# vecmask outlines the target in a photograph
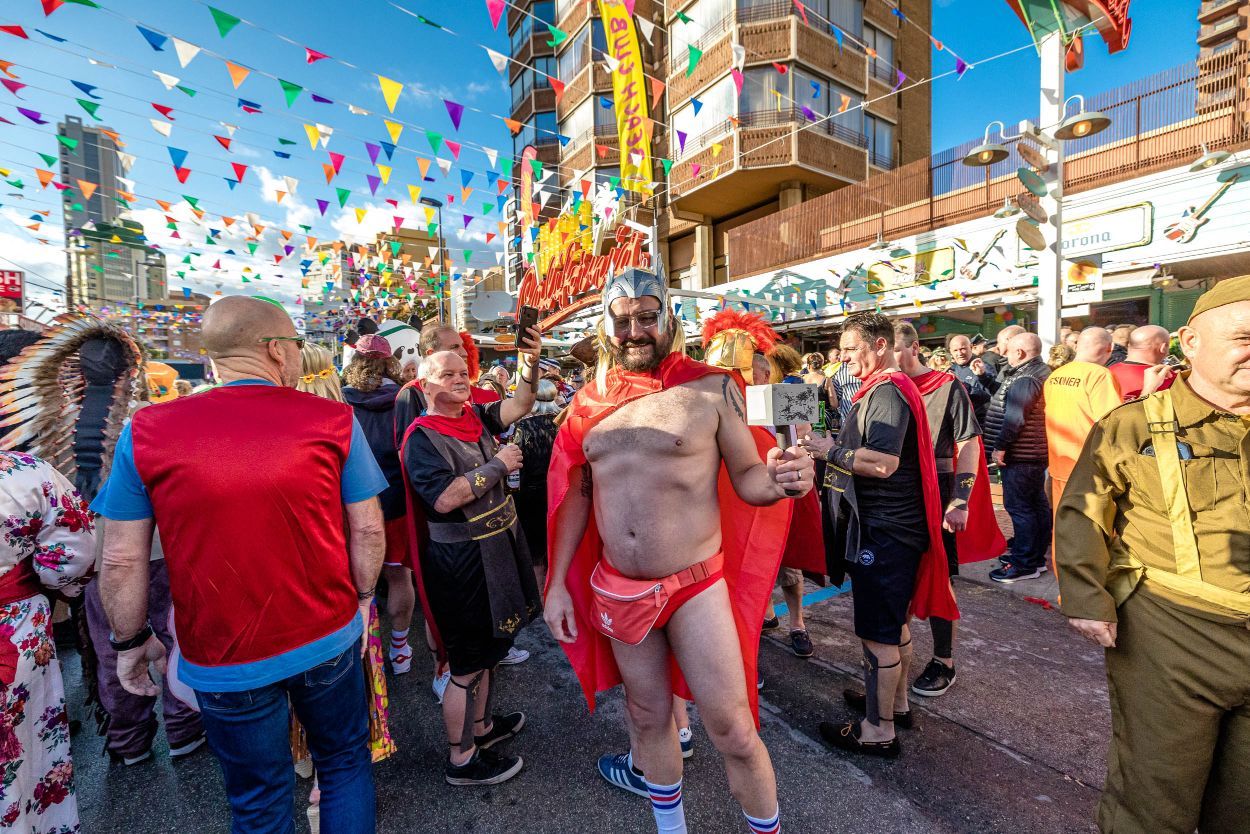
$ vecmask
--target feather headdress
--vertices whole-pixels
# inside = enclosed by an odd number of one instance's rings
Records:
[[[123,366],[116,379],[103,430],[105,471],[101,472],[101,482],[107,475],[107,463],[111,460],[113,446],[130,409],[138,377],[134,372],[142,363],[141,351],[132,337],[119,326],[91,316],[62,314],[41,338],[0,370],[0,449],[13,449],[25,445],[29,451],[48,462],[74,483],[77,467],[74,450],[75,435],[81,413],[86,385],[80,362],[80,351],[89,340],[98,339],[115,341],[121,348]]]

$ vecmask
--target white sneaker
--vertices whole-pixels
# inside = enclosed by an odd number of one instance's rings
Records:
[[[199,735],[187,742],[181,745],[171,745],[169,749],[170,757],[175,759],[189,755],[194,752],[206,743],[206,735],[202,731]]]
[[[509,651],[505,658],[499,661],[499,665],[516,665],[527,661],[530,657],[530,653],[526,650],[518,648],[514,646]]]
[[[412,661],[412,652],[407,646],[397,649],[392,646],[388,652],[393,672],[396,676],[408,673],[411,669]]]
[[[448,671],[435,677],[432,683],[432,688],[439,704],[443,704],[444,694],[451,680],[451,673]]]

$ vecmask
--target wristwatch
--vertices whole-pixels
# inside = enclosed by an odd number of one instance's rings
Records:
[[[109,642],[110,646],[115,652],[119,653],[137,648],[145,644],[154,633],[149,621],[133,636],[125,640],[118,641],[110,631]]]

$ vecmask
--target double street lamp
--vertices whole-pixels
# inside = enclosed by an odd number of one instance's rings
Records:
[[[1111,119],[1101,112],[1086,110],[1083,96],[1064,97],[1065,61],[1065,45],[1061,32],[1054,32],[1043,37],[1039,44],[1041,57],[1040,120],[1046,130],[1024,121],[1019,134],[1008,136],[1001,121],[992,122],[986,129],[984,140],[964,157],[963,164],[972,167],[988,167],[1006,160],[1011,154],[1002,142],[991,142],[991,131],[997,124],[1002,140],[1029,138],[1041,146],[1035,156],[1036,172],[1021,167],[1018,176],[1037,195],[1039,206],[1048,219],[1042,236],[1045,243],[1038,252],[1039,262],[1037,332],[1045,344],[1052,345],[1058,342],[1061,323],[1064,159],[1064,142],[1091,137],[1110,126]],[[1007,202],[994,216],[999,217],[1013,216]],[[1079,110],[1071,116],[1067,114],[1068,104],[1075,100],[1079,101]],[[1031,224],[1030,220],[1021,218],[1016,225]],[[1037,231],[1024,229],[1026,235],[1031,231],[1036,240]]]

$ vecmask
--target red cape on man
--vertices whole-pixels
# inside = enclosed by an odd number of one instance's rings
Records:
[[[724,571],[744,663],[744,678],[751,708],[758,725],[756,678],[757,654],[764,611],[774,585],[791,512],[791,502],[784,501],[770,507],[752,507],[739,500],[722,465],[719,486]],[[655,374],[628,373],[616,367],[609,374],[605,391],[594,380],[576,394],[567,419],[557,434],[548,475],[549,507],[549,556],[556,540],[555,520],[570,488],[570,472],[573,467],[586,464],[582,441],[592,428],[622,406],[653,394],[714,374],[729,372],[691,359],[680,353],[667,356]],[[574,643],[561,643],[580,682],[590,709],[594,711],[596,694],[622,683],[608,638],[592,627],[590,575],[602,556],[602,545],[592,513],[568,571],[566,585],[574,603],[579,635]],[[674,660],[670,665],[674,693],[689,700],[692,695]],[[764,454],[773,442],[763,446],[759,433],[752,433]],[[736,383],[741,386],[740,377],[732,373]]]
[[[820,576],[826,575],[827,571],[822,514],[818,492],[814,489],[804,496],[788,502],[792,508],[781,565]],[[779,446],[776,435],[763,426],[751,426],[751,431],[762,459],[766,459],[769,449]],[[732,490],[722,466],[721,495]]]
[[[982,436],[976,438],[978,452],[976,476],[968,507],[968,522],[965,530],[956,533],[958,560],[961,565],[996,558],[1004,553],[1007,545],[999,526],[990,495],[988,470]],[[930,371],[929,373],[913,379],[922,396],[927,396],[944,385],[956,381],[956,377],[948,372]]]
[[[853,397],[853,402],[858,402],[880,383],[893,382],[909,407],[916,427],[922,489],[930,545],[921,557],[911,610],[912,615],[921,619],[936,616],[952,621],[960,618],[950,581],[948,565],[941,538],[943,511],[941,504],[932,439],[925,407],[920,391],[910,377],[898,371],[879,373],[866,379]]]

